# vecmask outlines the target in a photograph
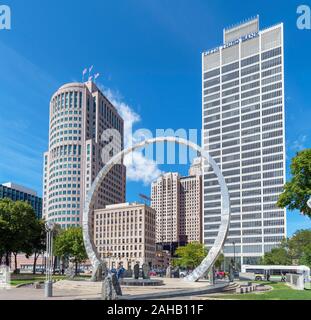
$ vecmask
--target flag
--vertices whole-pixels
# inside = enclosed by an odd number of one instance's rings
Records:
[[[93,64],[89,69],[89,74],[93,69]]]
[[[87,73],[87,69],[86,67],[83,71],[83,76]]]
[[[100,76],[100,73],[96,73],[94,77],[94,81],[95,80]]]
[[[88,79],[88,81],[92,81],[93,76],[90,76]]]

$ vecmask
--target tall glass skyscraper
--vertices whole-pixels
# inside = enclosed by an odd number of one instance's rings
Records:
[[[232,215],[229,234],[224,249],[225,256],[230,260],[236,256],[236,264],[256,264],[260,257],[266,252],[279,245],[281,240],[286,236],[286,211],[277,207],[276,202],[285,182],[285,147],[284,102],[283,23],[259,31],[259,16],[224,30],[223,35],[223,45],[202,54],[203,108],[202,112],[203,122],[203,146],[217,162],[226,180],[230,194]],[[221,209],[221,196],[217,178],[205,162],[204,167],[204,243],[210,248],[213,244],[219,228]]]
[[[102,139],[103,132],[107,129],[115,129],[120,133],[121,141],[121,148],[123,148],[124,130],[124,122],[116,109],[93,82],[84,83],[71,83],[63,85],[51,98],[50,107],[49,150],[44,154],[43,191],[43,217],[47,220],[51,220],[59,224],[63,227],[77,226],[81,224],[81,220],[85,196],[103,165],[102,150],[108,142]],[[114,166],[104,180],[97,194],[96,208],[102,208],[107,204],[125,203],[126,168],[122,163]],[[118,150],[109,149],[110,157]]]

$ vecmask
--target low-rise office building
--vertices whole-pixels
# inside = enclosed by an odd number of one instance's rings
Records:
[[[155,242],[155,224],[156,214],[155,210],[144,204],[134,203],[120,203],[122,204],[108,205],[102,209],[98,209],[94,211],[94,241],[100,256],[107,264],[109,268],[117,268],[121,261],[126,269],[133,268],[137,261],[141,265],[146,262],[151,268],[154,262],[156,249]]]
[[[33,208],[35,212],[38,219],[42,218],[42,198],[37,196],[37,192],[33,190],[17,184],[10,182],[8,182],[1,185],[0,186],[0,199],[5,198],[9,198],[13,200],[14,201],[25,201],[29,203]]]

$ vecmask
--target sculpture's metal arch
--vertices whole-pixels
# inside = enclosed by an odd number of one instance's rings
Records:
[[[111,158],[98,174],[93,183],[86,197],[83,214],[83,234],[84,242],[87,254],[93,266],[93,278],[102,261],[97,251],[93,238],[91,226],[92,226],[92,222],[89,218],[92,212],[98,190],[102,181],[110,170],[115,164],[119,164],[121,160],[128,154],[132,153],[134,150],[146,147],[148,145],[160,142],[171,142],[187,146],[200,153],[202,158],[208,162],[211,166],[218,179],[221,190],[222,197],[221,214],[221,223],[218,235],[213,246],[209,251],[207,257],[202,262],[190,275],[185,278],[186,281],[196,281],[204,275],[214,264],[222,250],[229,229],[230,219],[230,206],[229,193],[223,176],[218,166],[208,153],[204,151],[201,147],[187,140],[176,137],[158,137],[156,138],[148,139],[139,143],[134,146],[122,151]]]

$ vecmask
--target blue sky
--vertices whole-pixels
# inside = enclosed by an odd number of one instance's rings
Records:
[[[286,139],[288,160],[299,150],[310,147],[311,128],[310,124],[311,114],[310,102],[311,98],[310,82],[311,70],[311,30],[299,30],[296,26],[297,15],[296,10],[301,1],[254,1],[144,0],[85,1],[79,0],[51,0],[42,2],[38,0],[18,1],[4,0],[0,3],[10,5],[12,12],[12,30],[0,32],[0,182],[13,181],[34,188],[41,195],[42,153],[47,149],[48,135],[49,99],[54,91],[65,82],[80,80],[82,69],[93,64],[95,71],[101,73],[100,83],[111,90],[120,102],[125,102],[138,117],[134,129],[147,128],[153,131],[157,128],[201,128],[201,52],[222,43],[222,29],[259,13],[261,28],[283,21],[285,27]],[[297,229],[311,227],[310,219],[305,218],[296,213],[288,213],[288,234],[293,233]],[[136,200],[139,192],[149,193],[149,187],[140,182],[128,182],[128,200]],[[185,175],[187,166],[177,165],[173,166],[161,166],[161,170],[177,170]]]

